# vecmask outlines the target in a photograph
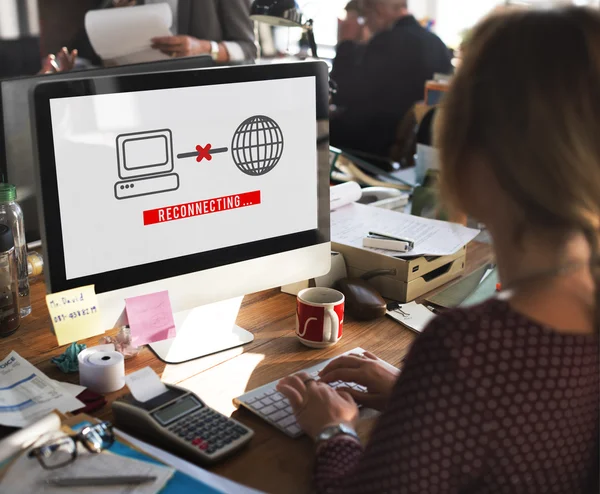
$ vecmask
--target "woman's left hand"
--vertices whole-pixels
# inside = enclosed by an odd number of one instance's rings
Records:
[[[314,438],[328,426],[344,423],[354,425],[358,417],[358,408],[352,397],[347,393],[343,391],[338,392],[326,384],[313,379],[304,372],[281,379],[277,386],[277,390],[283,394],[289,400],[299,425],[308,435]]]

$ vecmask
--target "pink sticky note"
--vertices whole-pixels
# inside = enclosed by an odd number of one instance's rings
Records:
[[[125,300],[127,316],[130,328],[133,346],[138,346],[175,337],[176,333],[168,291],[164,291],[130,298]]]

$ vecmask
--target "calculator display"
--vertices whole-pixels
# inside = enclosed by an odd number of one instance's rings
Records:
[[[192,396],[188,396],[173,404],[161,409],[158,411],[151,414],[160,422],[164,425],[175,419],[184,415],[190,411],[202,407],[202,405]]]

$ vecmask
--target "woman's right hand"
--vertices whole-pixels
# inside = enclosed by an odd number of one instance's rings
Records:
[[[351,388],[339,388],[352,396],[356,402],[367,407],[382,411],[386,406],[390,397],[400,371],[393,369],[370,352],[366,352],[362,355],[349,355],[338,358],[329,363],[319,374],[321,381],[328,383],[339,381],[356,383],[368,389],[365,393]]]

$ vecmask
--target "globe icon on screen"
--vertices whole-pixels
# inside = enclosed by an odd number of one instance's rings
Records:
[[[280,160],[283,153],[284,143],[282,130],[272,118],[263,115],[259,115],[248,118],[240,124],[234,134],[231,147],[234,161],[239,170],[250,176],[262,176],[273,170]]]

